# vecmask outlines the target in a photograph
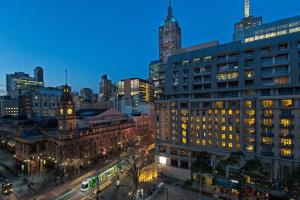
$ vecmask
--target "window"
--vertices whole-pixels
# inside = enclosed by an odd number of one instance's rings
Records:
[[[188,162],[184,161],[181,161],[181,168],[188,169]]]
[[[216,102],[216,107],[219,108],[223,108],[223,102],[221,100],[220,102]]]
[[[281,102],[280,102],[282,107],[289,107],[293,106],[293,100],[291,99],[283,99],[285,100],[281,100]]]
[[[279,47],[279,51],[283,51],[288,50],[288,43],[283,43],[285,44],[280,44]]]
[[[252,108],[252,101],[249,100],[245,102],[245,106],[248,108]]]
[[[292,145],[292,140],[290,139],[281,139],[281,142],[280,140],[281,145],[285,146],[289,146]]]
[[[283,127],[287,127],[291,125],[291,120],[289,119],[282,119],[281,118],[280,123]]]
[[[290,82],[290,77],[289,76],[286,76],[282,77],[274,78],[273,83],[276,84],[281,85],[285,84],[289,84]]]
[[[247,144],[246,149],[248,152],[253,152],[254,150],[254,146],[252,145],[248,145]]]
[[[200,62],[200,58],[195,58],[197,59],[193,59],[193,64],[199,64]]]
[[[204,60],[205,62],[210,61],[212,60],[212,56],[207,56],[203,58],[205,59]]]
[[[254,70],[246,70],[245,73],[246,78],[253,78],[254,76]]]
[[[178,160],[176,159],[171,159],[171,166],[176,167],[178,167]]]
[[[280,153],[281,151],[281,155],[286,156],[291,156],[292,154],[292,150],[290,149],[281,149]]]
[[[262,107],[267,108],[274,106],[273,105],[273,101],[271,100],[263,100],[262,103]]]
[[[273,139],[270,137],[263,137],[262,140],[263,143],[266,144],[273,144]]]

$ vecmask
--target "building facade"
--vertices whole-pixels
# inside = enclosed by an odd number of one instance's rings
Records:
[[[157,105],[157,150],[156,161],[161,167],[164,173],[185,180],[190,178],[191,164],[200,152],[206,151],[214,155],[228,156],[230,152],[241,151],[249,158],[259,158],[268,170],[269,178],[275,180],[282,178],[295,166],[300,165],[300,137],[297,132],[300,128],[300,33],[295,32],[266,39],[248,42],[238,41],[221,45],[217,43],[210,43],[209,48],[204,45],[185,49],[170,57],[165,70],[165,98],[160,100]],[[282,21],[271,23],[280,25]],[[295,17],[285,21],[294,21]]]
[[[77,173],[81,167],[87,166],[92,162],[97,160],[102,155],[108,154],[125,146],[128,139],[135,136],[136,130],[135,122],[131,118],[111,109],[107,110],[83,110],[75,112],[75,105],[71,94],[66,85],[59,104],[59,115],[57,119],[50,119],[42,125],[36,125],[31,128],[24,129],[21,134],[15,137],[16,153],[16,164],[18,169],[28,173],[34,173],[43,170],[49,164],[56,166],[57,169],[61,171],[62,175],[66,177],[72,173]]]

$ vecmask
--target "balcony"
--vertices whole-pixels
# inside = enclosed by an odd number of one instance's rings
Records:
[[[293,129],[294,127],[294,125],[290,124],[292,125],[285,125],[281,124],[278,126],[282,129]]]
[[[294,147],[294,145],[292,144],[284,144],[280,143],[279,145],[281,148],[285,148],[286,150],[286,148],[293,149]]]
[[[274,114],[261,114],[261,118],[273,119],[274,118]]]
[[[284,155],[280,154],[280,157],[286,159],[293,159],[294,157],[294,155]]]
[[[261,145],[265,148],[273,148],[274,144],[273,142],[271,143],[267,143],[261,142]]]
[[[269,151],[261,151],[261,155],[269,157],[274,157],[274,153]]]
[[[261,124],[261,127],[264,128],[274,128],[274,124]]]
[[[274,137],[274,133],[270,132],[261,132],[261,136],[268,137]]]
[[[280,134],[280,138],[287,139],[294,139],[294,134],[289,133],[288,135],[284,134]]]
[[[287,119],[294,119],[294,115],[292,114],[286,113],[282,113],[284,114],[280,114],[280,118]]]

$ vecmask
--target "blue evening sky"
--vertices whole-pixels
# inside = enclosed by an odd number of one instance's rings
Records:
[[[40,65],[44,67],[46,85],[51,86],[56,86],[64,83],[64,69],[67,69],[71,86],[77,90],[83,87],[89,87],[98,92],[98,84],[101,74],[106,73],[114,81],[130,77],[148,78],[148,63],[158,58],[158,27],[165,18],[167,13],[167,0],[7,0],[1,0],[0,5],[0,90],[5,86],[5,74],[17,71],[22,71],[32,74],[35,66]],[[233,24],[241,19],[243,15],[243,0],[173,0],[174,13],[182,28],[183,47],[218,39],[222,43],[231,41],[233,29]],[[268,22],[300,14],[300,0],[251,0],[251,13],[257,16],[262,14],[264,22]]]

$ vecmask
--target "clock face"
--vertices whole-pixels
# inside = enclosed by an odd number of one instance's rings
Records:
[[[60,114],[63,115],[64,111],[63,113],[63,109],[60,109]]]
[[[70,116],[73,112],[73,110],[72,109],[68,109],[67,112]]]

